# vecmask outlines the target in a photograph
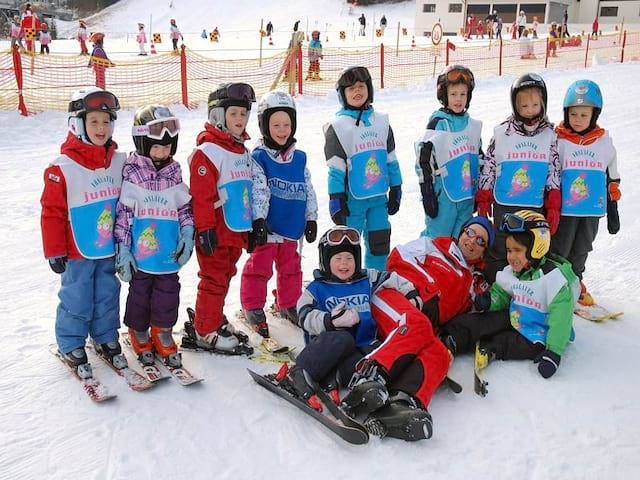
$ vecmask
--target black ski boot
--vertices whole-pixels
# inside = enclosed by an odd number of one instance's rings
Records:
[[[355,372],[352,377],[349,384],[349,391],[342,401],[341,405],[347,414],[353,418],[370,413],[384,406],[387,401],[389,396],[386,387],[386,380],[381,368],[374,362],[367,360],[362,366],[361,370]]]
[[[76,368],[81,365],[89,363],[88,362],[87,354],[83,346],[67,353],[60,352],[61,355],[65,362],[71,367]]]
[[[297,309],[294,307],[289,307],[291,308],[282,309],[278,312],[281,317],[286,319],[290,321],[293,325],[298,326],[299,316],[298,318]]]
[[[122,354],[122,350],[118,340],[99,344],[92,339],[96,353],[104,358],[119,370],[128,367],[128,363],[125,356]]]
[[[244,317],[248,324],[250,324],[255,331],[264,338],[268,338],[270,335],[266,317],[265,312],[261,309],[254,309],[250,310],[243,310]]]
[[[276,376],[276,378],[284,388],[290,391],[305,402],[312,408],[318,411],[322,412],[322,405],[310,383],[313,383],[307,377],[308,374],[299,366],[293,366],[290,370],[285,362]]]
[[[416,441],[424,439],[429,439],[432,435],[432,417],[427,411],[419,407],[415,399],[409,395],[403,392],[397,392],[389,399],[389,403],[382,408],[370,414],[363,424],[370,434],[379,436],[383,438],[387,436],[402,439],[406,441]]]

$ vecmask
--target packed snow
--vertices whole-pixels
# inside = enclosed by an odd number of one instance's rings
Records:
[[[42,254],[39,219],[44,167],[54,159],[66,134],[66,114],[53,111],[23,118],[17,111],[0,112],[0,174],[5,186],[0,194],[5,215],[2,219],[4,292],[0,305],[6,335],[0,341],[0,363],[5,369],[0,381],[0,478],[189,479],[256,479],[280,477],[318,479],[396,478],[595,479],[631,479],[640,471],[640,381],[637,373],[640,318],[634,307],[640,285],[638,266],[640,223],[633,215],[640,196],[632,180],[640,171],[637,160],[637,119],[633,105],[640,94],[640,63],[597,65],[586,70],[541,71],[549,89],[549,118],[558,123],[565,89],[575,79],[588,78],[600,83],[605,103],[599,124],[609,130],[617,149],[623,196],[620,203],[621,231],[615,236],[608,235],[604,219],[586,268],[585,282],[599,303],[626,313],[620,319],[594,323],[575,317],[576,341],[565,350],[558,373],[545,381],[529,361],[494,362],[485,370],[490,392],[485,399],[473,394],[472,357],[457,357],[449,374],[465,387],[459,396],[441,388],[428,406],[434,420],[434,437],[417,443],[373,437],[367,446],[350,446],[287,403],[255,384],[245,372],[248,367],[264,373],[276,371],[277,364],[257,363],[245,357],[225,357],[183,352],[184,365],[206,381],[191,387],[182,387],[171,379],[142,394],[129,390],[123,381],[97,359],[93,361],[94,373],[119,398],[105,404],[93,404],[81,390],[80,385],[46,349],[54,340],[54,323],[59,277],[50,270]],[[423,216],[414,164],[413,142],[420,137],[430,113],[439,106],[435,97],[435,80],[428,79],[412,88],[376,90],[374,107],[390,115],[404,180],[401,210],[392,220],[392,245],[415,239],[423,227]],[[319,232],[330,227],[322,128],[339,107],[334,90],[324,97],[298,98],[298,147],[307,152],[319,203]],[[510,114],[509,89],[513,77],[478,79],[469,114],[483,121],[483,143],[488,145],[494,127]],[[193,110],[173,106],[183,125],[177,157],[188,180],[186,161],[206,118],[206,106]],[[179,328],[186,319],[185,307],[195,305],[198,266],[194,256],[180,273],[182,287]],[[114,136],[123,151],[134,150],[130,133],[133,111],[120,111]],[[301,332],[283,320],[271,322],[272,335],[283,343],[302,348]],[[135,24],[142,13],[137,4],[151,5],[157,2],[128,0],[119,3],[118,22]],[[239,273],[232,281],[225,311],[232,322],[239,307]],[[303,245],[303,270],[308,280],[317,262],[317,245]],[[284,17],[274,0],[261,2],[265,19],[277,12]],[[259,134],[254,111],[248,127],[252,147]],[[175,1],[176,7],[198,9],[196,1]],[[317,5],[302,0],[303,12],[313,12]],[[413,14],[414,2],[404,2],[407,16]],[[122,285],[122,311],[128,287]],[[250,2],[235,2],[242,11]],[[180,27],[189,27],[176,13]],[[326,2],[340,9],[341,2]],[[194,19],[191,29],[201,28]]]

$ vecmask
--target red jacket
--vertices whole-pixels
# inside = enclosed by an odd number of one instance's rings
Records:
[[[471,309],[476,294],[489,288],[481,271],[484,265],[482,258],[473,264],[467,264],[457,246],[455,238],[441,237],[434,239],[425,236],[394,248],[387,259],[387,270],[395,272],[413,283],[425,303],[435,296],[438,296],[439,320],[440,324],[446,323],[452,318]]]
[[[219,195],[217,186],[220,175],[213,163],[201,150],[195,150],[189,161],[190,175],[190,186],[195,228],[199,233],[209,229],[215,229],[219,245],[247,248],[248,232],[239,233],[230,230],[225,223],[221,208],[214,209],[213,204],[219,200]],[[219,129],[206,122],[204,131],[198,134],[196,144],[201,145],[207,142],[214,143],[233,153],[243,153],[247,151],[243,143],[239,141],[230,134]]]
[[[44,188],[41,198],[41,226],[44,254],[46,258],[56,257],[65,255],[70,259],[79,259],[84,258],[79,252],[74,241],[68,216],[67,192],[66,181],[61,169],[56,165],[50,164],[44,172]],[[97,146],[82,142],[69,131],[66,141],[61,145],[61,154],[66,155],[81,166],[91,170],[110,167],[113,156],[117,149],[117,144],[112,141],[109,147]]]

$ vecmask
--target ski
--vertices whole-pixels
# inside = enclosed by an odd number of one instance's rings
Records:
[[[332,415],[334,411],[338,412],[338,417],[332,418],[323,414],[312,408],[292,393],[281,386],[275,379],[275,374],[261,375],[249,369],[247,369],[253,380],[261,386],[289,402],[319,422],[344,440],[349,443],[358,445],[367,443],[369,439],[369,435],[365,428],[354,420],[349,418],[334,405],[335,409],[327,403],[325,404]],[[333,403],[329,398],[328,402]],[[320,395],[322,399],[322,392]]]
[[[71,371],[75,378],[82,382],[83,390],[92,401],[97,402],[107,401],[117,397],[117,395],[109,393],[107,387],[98,380],[92,376],[90,364],[81,365],[80,368],[85,367],[84,371],[86,374],[81,376],[77,368],[73,368],[66,363],[60,353],[56,345],[49,345],[49,351],[60,360],[69,371]],[[87,373],[90,376],[85,376]],[[86,368],[86,367],[88,367],[88,373]]]
[[[93,345],[89,343],[86,350],[90,350],[116,373],[123,378],[129,388],[135,391],[144,391],[155,386],[155,383],[151,382],[146,378],[136,371],[129,367],[125,356],[121,353],[113,357],[112,361],[97,352]]]
[[[261,336],[261,347],[268,352],[275,354],[286,353],[289,351],[289,347],[281,344],[271,336],[262,336],[260,332],[256,332]],[[250,324],[247,320],[245,316],[243,309],[236,311],[236,317],[244,323],[251,331],[255,331],[254,325]]]
[[[155,351],[155,356],[156,364],[161,364],[180,385],[187,386],[195,384],[203,381],[204,379],[200,377],[197,377],[190,373],[184,366],[176,367],[170,365],[161,357]]]
[[[129,338],[128,333],[122,333],[121,337],[124,343],[136,357],[136,359],[144,375],[150,382],[154,382],[171,378],[171,375],[165,374],[162,369],[161,370],[155,362],[153,365],[146,365],[142,363],[135,353],[132,346]]]
[[[475,393],[483,397],[487,395],[488,391],[487,386],[488,386],[488,382],[482,379],[480,375],[480,371],[485,368],[488,364],[488,355],[487,351],[480,347],[480,343],[478,341],[476,344],[474,362],[474,389]]]
[[[461,393],[463,391],[463,387],[457,382],[448,376],[446,376],[442,382],[441,385],[445,386],[446,387],[454,393],[457,394]]]
[[[622,316],[625,313],[621,311],[615,312],[608,309],[598,304],[594,304],[589,306],[582,305],[578,303],[575,308],[574,313],[584,319],[596,322],[601,322],[610,319],[616,319]]]
[[[202,351],[230,356],[241,355],[251,356],[254,352],[253,348],[249,343],[249,337],[243,331],[236,331],[232,334],[238,338],[239,344],[232,351],[213,348],[205,348],[198,345],[196,341],[196,334],[194,326],[195,312],[190,306],[187,310],[189,320],[184,323],[184,333],[181,340],[180,348],[186,350],[199,352]]]

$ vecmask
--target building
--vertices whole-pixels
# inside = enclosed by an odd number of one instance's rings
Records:
[[[535,15],[541,24],[547,24],[553,22],[562,23],[565,10],[569,11],[569,23],[591,25],[596,16],[601,24],[611,24],[624,22],[634,24],[640,23],[640,0],[500,0],[416,0],[415,33],[419,35],[430,36],[434,23],[441,22],[445,35],[458,35],[466,23],[468,16],[473,15],[478,19],[484,20],[494,11],[502,20],[504,25],[510,25],[516,18],[520,10],[525,11],[529,24]]]

